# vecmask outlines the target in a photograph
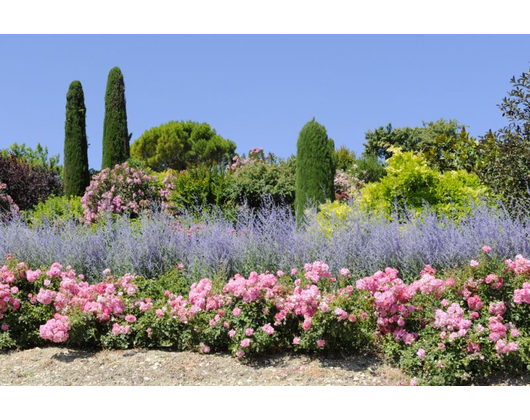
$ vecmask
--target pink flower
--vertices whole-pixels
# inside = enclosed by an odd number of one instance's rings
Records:
[[[237,317],[241,314],[241,309],[240,309],[237,307],[233,309],[233,315]]]
[[[350,277],[351,274],[349,269],[345,268],[341,268],[343,269],[340,269],[339,274],[342,276],[346,277]]]
[[[26,278],[28,282],[33,283],[41,274],[41,270],[31,271],[33,270],[28,270],[26,273]]]
[[[245,354],[243,350],[239,349],[236,353],[236,357],[240,358],[244,356],[244,354]]]
[[[311,327],[312,323],[312,319],[310,318],[306,318],[303,323],[302,328],[306,331],[308,331]]]
[[[163,310],[159,309],[158,308],[155,312],[157,317],[162,318],[164,317],[165,313]]]
[[[515,338],[519,337],[520,335],[519,331],[516,329],[511,329],[510,332],[511,336]]]
[[[478,261],[474,260],[471,260],[469,264],[472,268],[473,266],[473,268],[478,266],[479,265]]]
[[[485,253],[490,253],[492,249],[490,248],[492,247],[487,246],[483,246],[482,249]]]
[[[184,265],[185,264],[179,263],[177,267],[178,267],[179,270],[183,270],[185,268]]]
[[[254,330],[251,328],[247,328],[245,331],[245,335],[248,337],[252,336],[254,334]]]
[[[236,331],[233,329],[231,329],[228,333],[229,337],[232,338],[236,335]]]
[[[241,347],[246,348],[250,346],[250,339],[247,338],[247,339],[242,340],[240,343]]]
[[[280,270],[278,270],[276,274],[277,274],[278,277],[282,277],[286,274],[282,271]]]
[[[273,327],[269,324],[267,324],[262,327],[262,330],[269,335],[273,335],[275,331]]]
[[[294,337],[293,342],[294,345],[299,345],[301,340],[300,341],[300,337]]]
[[[9,325],[7,324],[2,324],[1,326],[1,330],[3,331],[7,331],[9,329]]]
[[[426,351],[422,348],[421,348],[417,351],[416,355],[417,353],[417,355],[420,359],[424,359],[426,355]]]
[[[297,270],[298,269],[294,268],[291,270],[291,276],[295,276],[297,274]]]
[[[210,347],[206,345],[202,342],[199,345],[199,346],[202,352],[206,354],[210,353]]]
[[[322,348],[325,346],[326,342],[326,341],[322,339],[318,339],[320,340],[317,340],[317,345]]]
[[[350,314],[348,320],[349,318],[349,321],[353,323],[356,322],[357,318],[356,318],[355,314],[351,313],[353,314]]]
[[[107,277],[108,276],[110,275],[111,271],[109,268],[103,270],[103,275]]]
[[[134,315],[130,314],[125,316],[125,320],[130,323],[134,323],[136,321],[136,317]]]

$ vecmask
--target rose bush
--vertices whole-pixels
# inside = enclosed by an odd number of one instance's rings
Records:
[[[35,270],[11,258],[0,269],[0,348],[27,347],[49,343],[108,348],[148,347],[168,347],[180,350],[192,349],[205,353],[228,350],[238,358],[259,354],[288,351],[315,353],[328,352],[346,354],[368,349],[378,351],[414,378],[414,383],[443,385],[476,382],[497,371],[523,369],[530,365],[530,260],[518,255],[513,260],[499,261],[492,255],[492,249],[486,245],[479,260],[440,274],[430,266],[425,266],[417,280],[407,283],[400,279],[398,271],[390,267],[354,282],[349,270],[344,268],[334,275],[325,262],[317,261],[286,272],[252,272],[247,277],[237,274],[227,282],[205,278],[186,287],[183,264],[177,264],[171,275],[155,281],[131,275],[116,277],[106,269],[100,282],[90,284],[72,269],[55,263],[50,267]]]

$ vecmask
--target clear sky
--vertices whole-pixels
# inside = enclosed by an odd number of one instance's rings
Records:
[[[121,67],[125,80],[129,130],[134,141],[147,129],[172,120],[190,120],[209,123],[221,135],[236,142],[240,154],[258,146],[283,157],[296,153],[296,138],[303,125],[314,117],[325,126],[338,147],[343,144],[360,153],[366,131],[391,122],[395,127],[421,125],[422,121],[457,118],[476,137],[506,124],[497,107],[510,88],[509,78],[530,69],[530,36],[451,36],[359,35],[337,36],[222,35],[114,36],[16,36],[0,35],[0,148],[16,142],[35,146],[38,141],[54,154],[63,152],[66,91],[71,81],[80,79],[85,93],[90,168],[100,169],[105,88],[108,72],[114,66]]]

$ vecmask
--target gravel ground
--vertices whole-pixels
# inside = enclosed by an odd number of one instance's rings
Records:
[[[408,383],[409,379],[398,370],[386,366],[373,356],[367,355],[337,359],[329,358],[312,358],[305,356],[272,356],[245,361],[239,361],[230,355],[220,354],[205,355],[191,352],[175,352],[155,350],[136,350],[92,352],[49,347],[0,354],[0,385],[365,385],[393,385]]]
[[[372,355],[362,355],[344,358],[319,358],[304,356],[281,355],[259,358],[248,361],[240,361],[227,354],[206,355],[190,352],[174,352],[158,350],[134,350],[93,352],[51,347],[0,353],[0,385],[179,385],[306,385],[344,385],[351,386],[402,385],[410,383],[410,379],[397,369],[388,366]],[[495,377],[484,385],[530,385],[530,375],[518,377]]]

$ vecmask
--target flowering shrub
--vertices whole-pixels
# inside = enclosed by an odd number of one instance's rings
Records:
[[[4,191],[7,185],[0,182],[0,219],[4,218],[5,219],[10,219],[19,215],[19,209],[13,200],[10,195],[9,195]]]
[[[489,247],[484,247],[482,256],[473,266],[468,264],[442,276],[431,266],[425,266],[417,280],[407,283],[400,279],[398,271],[389,267],[352,283],[350,270],[342,267],[336,277],[322,260],[305,264],[302,269],[294,268],[289,272],[237,274],[225,284],[205,278],[195,283],[184,293],[183,264],[177,264],[171,278],[156,282],[131,275],[116,277],[108,270],[103,271],[101,282],[91,284],[69,267],[54,263],[50,268],[33,270],[11,258],[0,270],[0,348],[38,346],[47,341],[59,344],[113,348],[142,347],[171,347],[177,349],[194,349],[203,353],[228,350],[237,357],[283,351],[351,353],[364,349],[378,349],[421,384],[457,384],[480,380],[499,370],[515,370],[530,365],[530,261],[519,255],[513,260],[497,261]]]
[[[141,170],[131,167],[127,162],[120,165],[116,165],[112,170],[108,168],[102,170],[99,174],[94,175],[90,184],[81,200],[83,205],[84,220],[89,224],[94,222],[101,218],[103,214],[109,212],[119,214],[127,214],[133,216],[137,215],[142,211],[152,208],[153,201],[160,199],[156,185],[156,177],[150,176]]]

